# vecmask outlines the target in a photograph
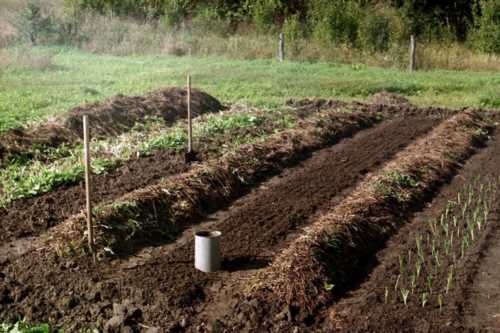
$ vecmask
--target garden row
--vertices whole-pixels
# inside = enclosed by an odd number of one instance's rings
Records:
[[[488,138],[489,122],[478,112],[462,112],[445,121],[428,136],[418,140],[402,151],[379,171],[366,177],[342,202],[333,206],[330,211],[323,214],[309,226],[274,259],[270,267],[256,275],[250,284],[257,286],[250,293],[240,292],[239,297],[244,306],[238,308],[238,313],[226,313],[224,318],[231,329],[241,329],[245,326],[244,321],[235,322],[232,318],[243,315],[253,319],[252,324],[264,329],[283,327],[279,325],[312,325],[319,311],[350,289],[374,264],[374,255],[389,237],[404,224],[410,214],[420,209],[450,177],[456,174],[464,161],[476,151],[476,147]],[[411,289],[411,285],[403,285],[402,297]],[[280,312],[288,315],[279,316]]]
[[[274,135],[262,141],[244,145],[218,159],[194,166],[189,172],[172,177],[141,191],[136,191],[97,209],[99,252],[122,254],[134,252],[133,256],[110,256],[100,258],[95,266],[89,257],[81,254],[85,247],[84,216],[75,216],[29,244],[28,253],[11,255],[2,270],[6,277],[0,284],[4,295],[0,315],[7,319],[15,315],[26,316],[32,322],[50,322],[73,331],[93,323],[98,327],[114,325],[138,328],[142,325],[166,328],[181,325],[190,325],[198,316],[198,309],[214,303],[211,298],[218,284],[229,284],[233,281],[246,281],[245,274],[252,272],[251,268],[261,268],[287,245],[288,240],[334,199],[340,201],[367,172],[375,171],[414,140],[426,134],[442,121],[441,113],[430,117],[403,113],[393,118],[377,112],[344,112],[337,110],[323,110],[299,122],[297,127]],[[221,249],[225,258],[222,272],[209,275],[196,271],[193,266],[193,249],[191,227],[181,235],[179,231],[191,224],[199,228],[209,225],[223,232],[224,236]],[[47,288],[36,287],[47,284]]]
[[[109,204],[96,207],[93,212],[97,222],[96,231],[97,242],[101,249],[105,248],[114,252],[121,252],[130,250],[144,242],[148,244],[156,238],[166,239],[175,235],[188,224],[205,214],[222,208],[235,198],[241,195],[252,186],[304,158],[313,151],[332,144],[364,128],[369,127],[383,119],[380,113],[361,113],[330,110],[323,111],[300,122],[296,128],[285,130],[268,137],[265,141],[247,144],[225,154],[222,158],[208,161],[183,174],[167,178],[159,183],[127,194]],[[68,239],[81,239],[84,231],[84,215],[80,214],[71,218],[56,231],[62,236],[63,244],[67,244]]]

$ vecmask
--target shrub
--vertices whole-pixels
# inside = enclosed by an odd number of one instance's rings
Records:
[[[20,11],[19,15],[14,20],[14,24],[22,38],[34,45],[51,38],[55,30],[54,24],[50,16],[42,6],[41,2],[37,0],[29,0],[26,4]]]
[[[178,28],[183,21],[187,14],[187,5],[185,0],[166,0],[163,5],[163,15],[161,19],[164,25],[171,28]]]
[[[208,31],[222,35],[228,34],[230,25],[230,20],[222,18],[216,9],[211,7],[206,6],[201,8],[191,22],[191,26],[196,30],[205,33]]]
[[[484,52],[500,54],[500,0],[480,0],[479,5],[480,14],[476,18],[476,28],[473,37],[475,43],[480,50]]]
[[[332,41],[338,44],[345,44],[356,45],[361,17],[361,10],[357,2],[351,1],[341,1],[313,0],[308,15],[309,20],[314,25],[313,34],[315,38],[324,42],[328,42]]]
[[[393,31],[392,26],[391,18],[381,13],[374,12],[376,13],[367,14],[361,23],[359,33],[360,45],[367,50],[374,52],[384,52],[388,50],[390,46]]]
[[[275,20],[275,16],[277,12],[280,8],[281,4],[279,0],[257,0],[253,6],[252,10],[253,14],[253,19],[256,26],[259,30],[264,31],[274,26]]]

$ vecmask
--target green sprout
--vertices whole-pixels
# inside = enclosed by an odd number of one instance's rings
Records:
[[[449,289],[452,287],[453,277],[453,266],[451,266],[448,274],[446,290],[446,294],[448,294]]]
[[[427,292],[423,292],[421,296],[421,301],[422,307],[425,307],[426,303],[427,305],[428,299],[428,294]]]
[[[407,306],[407,302],[410,291],[407,289],[403,288],[402,290],[401,288],[401,293],[403,300],[405,306]]]
[[[398,287],[401,276],[401,274],[398,274],[395,284],[394,289],[397,293],[397,291]]]

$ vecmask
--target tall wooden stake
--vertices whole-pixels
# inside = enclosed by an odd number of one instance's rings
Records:
[[[85,176],[86,205],[87,230],[88,232],[88,243],[89,249],[93,256],[95,262],[94,243],[94,233],[92,219],[91,191],[91,176],[90,153],[89,143],[90,139],[89,122],[87,115],[84,115],[83,118],[84,145],[84,154]]]
[[[285,58],[285,40],[284,33],[280,33],[279,36],[279,43],[278,58],[280,62],[283,62]]]
[[[191,76],[192,75],[188,74],[187,79],[187,108],[188,128],[188,153],[192,153],[193,149],[192,144],[193,143],[192,136],[192,124],[191,103]]]
[[[416,70],[416,40],[414,35],[411,35],[410,40],[410,58],[409,71],[412,72],[415,70]]]

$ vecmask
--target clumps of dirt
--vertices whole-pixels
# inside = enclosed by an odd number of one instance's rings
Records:
[[[401,95],[395,93],[391,93],[386,91],[382,91],[382,92],[377,93],[372,96],[368,99],[368,103],[376,104],[381,105],[394,105],[398,106],[403,105],[411,105],[410,101],[405,97]]]
[[[333,107],[340,107],[349,110],[361,112],[377,112],[396,116],[402,113],[409,115],[417,115],[440,116],[443,118],[447,118],[458,112],[466,111],[466,108],[457,110],[434,107],[422,108],[415,106],[408,102],[405,102],[404,97],[395,94],[382,92],[374,95],[373,97],[365,102],[356,101],[348,102],[332,99],[313,98],[299,99],[291,99],[286,102],[287,106],[297,109],[298,113],[313,113]],[[476,110],[468,110],[471,111],[478,111]]]
[[[317,112],[328,109],[344,107],[348,106],[348,103],[338,100],[317,98],[311,99],[307,98],[305,99],[290,99],[286,101],[286,106],[291,107],[300,111],[305,112],[312,112],[316,111]]]
[[[103,102],[92,103],[74,108],[38,126],[26,129],[14,129],[0,136],[0,161],[16,155],[29,155],[34,146],[41,147],[57,147],[64,143],[73,144],[81,140],[83,134],[82,127],[82,115],[88,115],[91,126],[91,133],[93,137],[107,137],[114,136],[129,130],[138,122],[142,121],[147,117],[158,117],[163,119],[167,125],[187,116],[186,89],[173,87],[161,89],[142,96],[130,96],[118,95]],[[223,110],[224,106],[215,98],[204,92],[194,89],[191,95],[191,104],[193,115],[197,116],[206,113],[213,113]]]
[[[276,257],[269,272],[265,272],[255,284],[261,286],[254,295],[265,302],[266,299],[283,300],[281,304],[271,304],[279,312],[284,307],[290,310],[295,321],[311,320],[311,316],[319,307],[328,303],[335,297],[342,294],[372,263],[374,253],[381,247],[383,243],[404,221],[404,217],[421,207],[438,187],[455,173],[461,162],[467,158],[475,151],[474,147],[488,138],[484,133],[490,127],[479,113],[463,112],[445,121],[426,137],[419,140],[401,152],[390,162],[376,174],[370,175],[343,201],[304,230],[302,236],[296,239],[289,247]]]
[[[330,110],[300,122],[296,128],[277,133],[263,142],[244,145],[218,159],[197,166],[187,173],[167,179],[160,184],[132,192],[111,204],[98,208],[95,214],[97,222],[97,240],[101,248],[112,249],[116,252],[130,251],[143,244],[149,244],[160,238],[164,240],[176,236],[182,227],[203,215],[221,208],[252,185],[294,163],[304,157],[310,152],[331,144],[360,130],[369,127],[381,120],[380,115],[372,113],[349,113]],[[55,229],[56,238],[62,239],[61,246],[65,246],[71,240],[82,240],[84,221],[83,215],[77,215]]]

